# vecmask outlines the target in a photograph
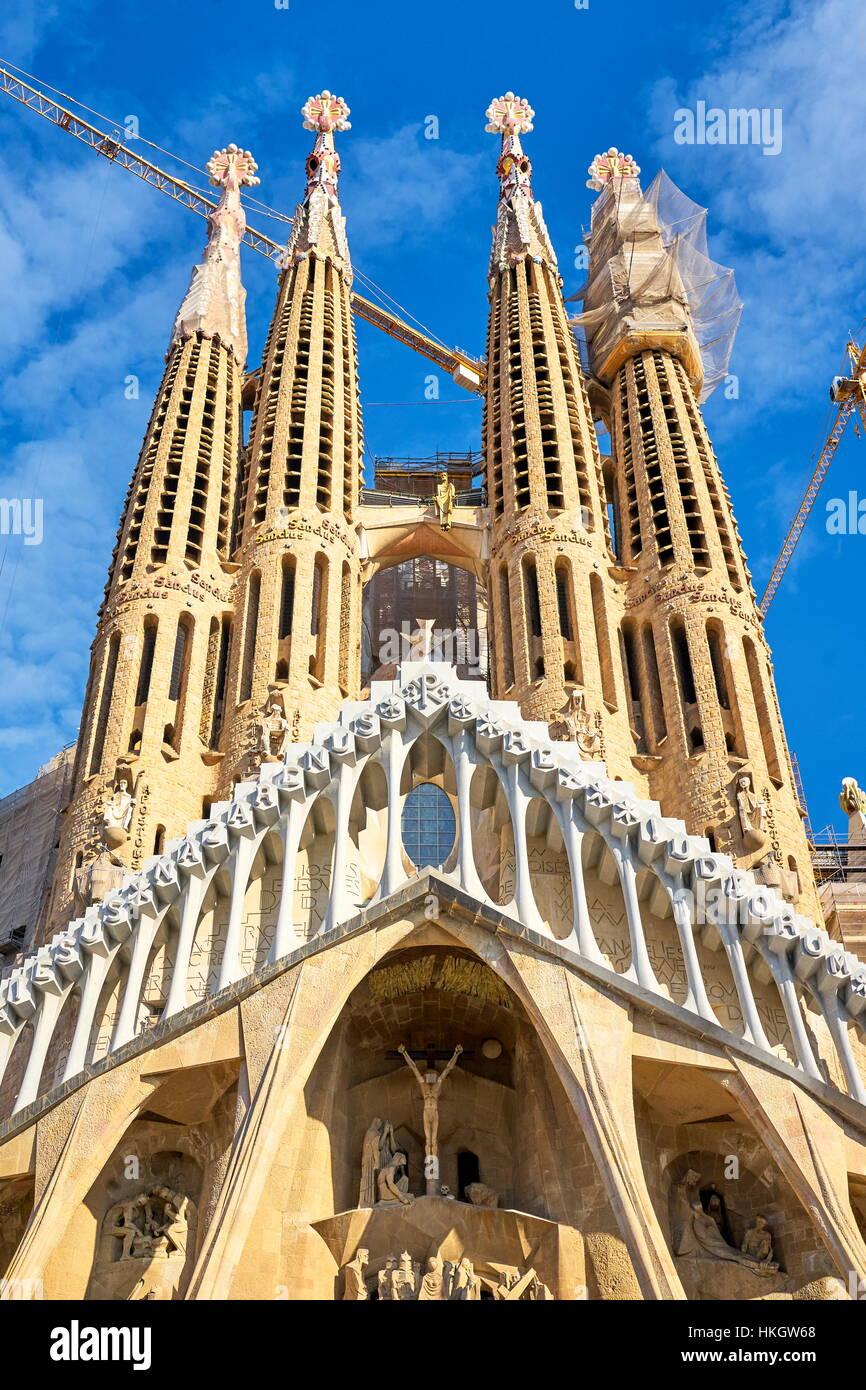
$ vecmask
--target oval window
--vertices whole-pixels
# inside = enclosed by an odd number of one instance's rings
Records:
[[[454,812],[446,794],[435,783],[425,782],[414,787],[406,797],[402,817],[402,836],[405,849],[409,857],[417,867],[440,866],[448,859],[454,844],[456,829]]]

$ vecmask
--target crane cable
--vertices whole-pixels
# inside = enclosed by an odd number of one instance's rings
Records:
[[[119,133],[123,124],[98,109],[93,108],[8,60],[2,59],[2,65],[18,73],[23,77],[104,122]],[[355,265],[354,272],[373,293],[390,302],[404,316],[414,322],[429,339],[440,346],[447,352],[451,351],[447,344],[425,324],[405,308]],[[207,176],[205,170],[140,134],[136,134],[134,138],[158,153],[182,165],[197,174]],[[244,192],[244,201],[261,213],[287,225],[292,225],[294,219]],[[190,184],[191,190],[206,198],[210,197],[210,187],[206,188]]]
[[[3,58],[2,65],[57,96],[109,125],[119,134],[124,125],[107,114],[89,106],[71,95],[55,87],[8,60]],[[139,133],[132,138],[198,174],[207,178],[207,171],[173,152],[149,140]],[[281,222],[291,224],[294,219],[255,198],[245,191],[244,200],[260,212]],[[192,190],[206,197],[210,197],[211,193],[210,185],[205,189],[191,185]]]

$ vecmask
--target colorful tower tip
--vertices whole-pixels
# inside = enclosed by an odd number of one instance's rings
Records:
[[[512,92],[507,92],[504,96],[494,99],[486,111],[486,115],[488,123],[485,128],[488,132],[511,136],[529,133],[533,128],[534,110],[525,99],[518,97]]]
[[[335,96],[326,90],[308,99],[301,110],[304,120],[304,128],[324,134],[351,129],[351,123],[347,120],[351,110],[343,98]]]
[[[212,186],[225,186],[233,173],[237,186],[257,186],[261,181],[256,175],[258,166],[249,150],[242,150],[232,142],[221,150],[215,150],[206,167]]]
[[[642,172],[630,154],[624,154],[612,146],[607,152],[595,156],[588,169],[589,178],[586,187],[601,192],[613,179],[637,177]]]

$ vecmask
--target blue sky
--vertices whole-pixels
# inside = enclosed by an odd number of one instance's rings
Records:
[[[487,258],[496,199],[497,140],[483,131],[489,99],[511,88],[536,107],[535,132],[525,140],[569,294],[585,278],[573,261],[594,196],[583,186],[591,156],[612,144],[635,154],[647,185],[659,166],[709,212],[710,252],[735,270],[745,309],[731,367],[739,380],[739,399],[712,398],[705,410],[760,593],[805,480],[828,411],[828,381],[839,370],[846,337],[866,315],[861,242],[866,213],[866,9],[859,0],[720,0],[708,7],[686,0],[592,0],[581,10],[570,0],[422,3],[274,0],[197,0],[141,6],[21,0],[15,15],[0,21],[0,55],[119,121],[135,114],[142,134],[198,166],[228,140],[250,147],[260,164],[262,201],[291,213],[299,197],[310,139],[297,112],[307,96],[327,86],[350,102],[353,129],[340,138],[343,200],[355,264],[446,340],[480,354],[484,344]],[[0,796],[20,785],[77,731],[90,643],[122,501],[158,383],[170,326],[203,242],[204,223],[5,97],[0,97],[0,359],[2,363],[0,497],[44,497],[43,545],[0,536]],[[827,534],[825,503],[854,489],[866,497],[866,443],[849,432],[767,623],[789,740],[800,761],[814,826],[842,820],[836,796],[844,774],[866,779],[861,602],[866,536]],[[439,404],[424,401],[428,363],[360,323],[361,378],[369,453],[409,454],[479,445],[480,408],[445,379]],[[685,146],[674,143],[675,110],[703,99],[708,106],[782,109],[782,152],[768,158],[755,146]],[[245,266],[252,362],[259,357],[275,289],[273,267],[250,252]],[[123,383],[132,374],[141,380],[139,400],[126,399]],[[425,117],[438,117],[439,140],[424,139]],[[276,225],[252,214],[249,220],[276,236]]]

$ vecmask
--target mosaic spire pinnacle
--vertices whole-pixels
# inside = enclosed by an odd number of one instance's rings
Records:
[[[587,171],[589,175],[586,186],[596,191],[603,191],[610,183],[627,178],[637,178],[642,171],[630,154],[624,154],[614,147],[612,147],[605,152],[595,156]]]
[[[487,121],[486,130],[491,133],[499,133],[502,138],[502,147],[497,169],[503,199],[508,202],[519,192],[523,192],[531,200],[533,196],[531,185],[532,164],[523,151],[520,136],[533,130],[534,111],[526,100],[509,91],[504,96],[494,99],[486,111]]]
[[[318,132],[314,148],[306,160],[307,183],[305,199],[309,198],[316,188],[322,188],[332,202],[337,202],[340,159],[334,144],[334,132],[352,129],[348,119],[350,109],[345,101],[326,90],[309,98],[302,108],[305,129]]]
[[[256,174],[258,166],[249,150],[243,150],[233,143],[215,151],[206,166],[211,185],[222,189],[217,205],[208,218],[209,236],[202,262],[194,268],[189,288],[176,318],[171,343],[183,341],[197,333],[209,338],[217,337],[231,350],[240,363],[245,361],[247,350],[245,315],[245,292],[242,285],[240,267],[240,245],[246,229],[246,219],[240,196],[240,188],[256,186],[260,181]]]

